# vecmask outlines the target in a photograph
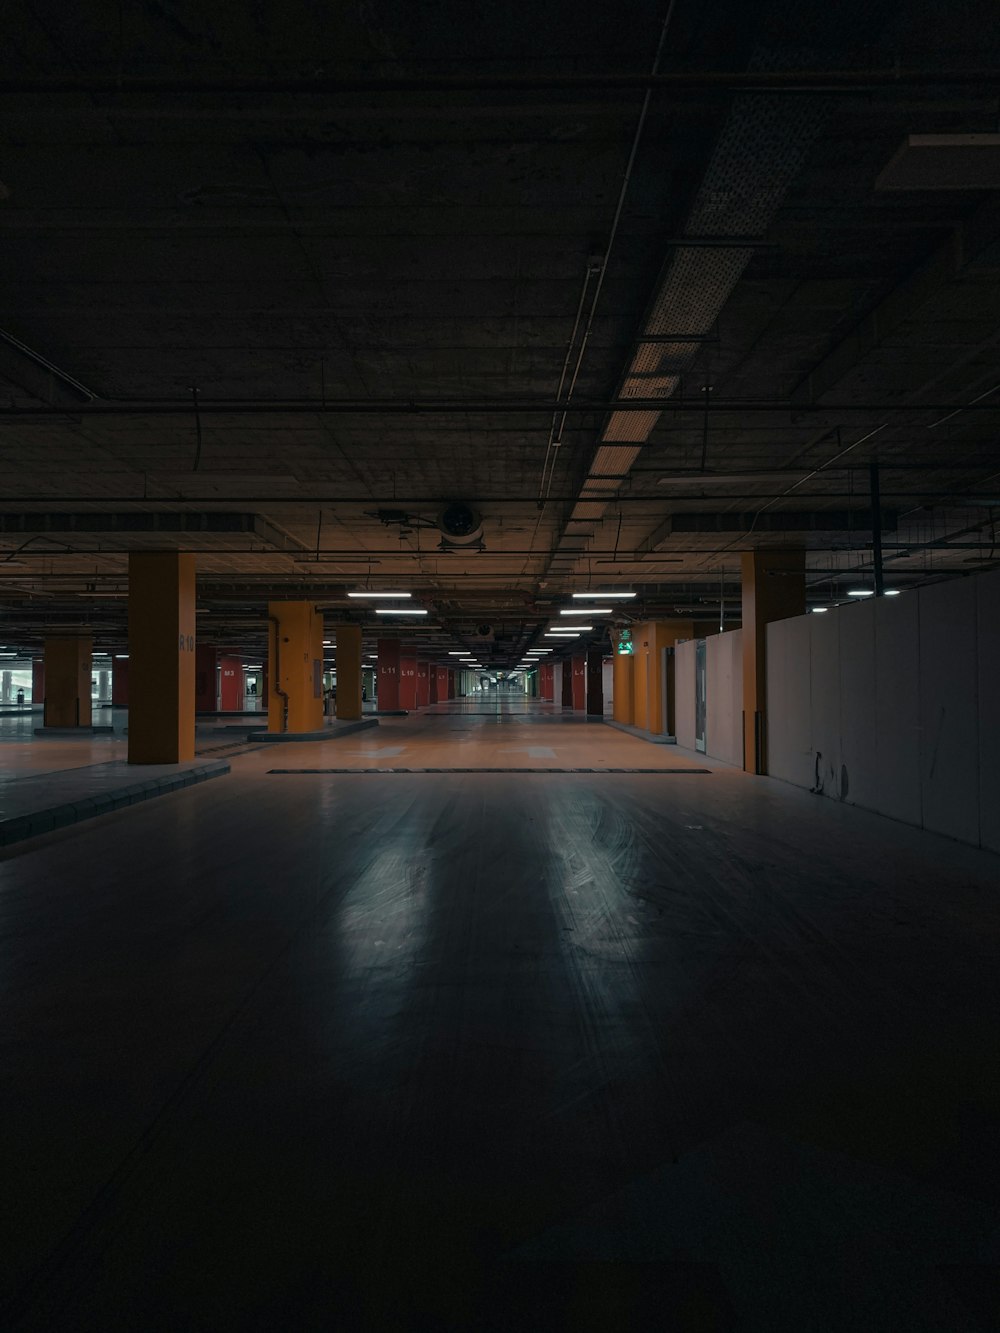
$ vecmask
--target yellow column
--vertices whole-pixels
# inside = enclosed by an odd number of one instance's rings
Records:
[[[693,638],[693,621],[644,622],[633,627],[634,656],[632,702],[634,724],[656,735],[663,734],[669,721],[669,700],[664,697],[664,685],[661,667],[661,650],[675,646],[677,641]]]
[[[766,723],[766,626],[770,622],[805,614],[805,550],[801,548],[759,549],[742,555],[743,711],[744,737],[744,767],[746,771],[767,774]]]
[[[360,625],[341,624],[336,627],[336,662],[337,678],[336,717],[343,720],[356,720],[362,717],[362,630]]]
[[[45,680],[43,725],[47,727],[89,727],[92,723],[91,683],[92,675],[92,635],[73,638],[54,638],[45,640],[44,655]]]
[[[313,602],[269,602],[269,668],[268,731],[279,733],[305,733],[322,730],[323,725],[323,621]]]
[[[632,680],[634,659],[632,654],[619,654],[616,647],[613,662],[613,719],[617,722],[629,725],[633,723],[633,685]]]
[[[185,552],[131,552],[129,559],[129,684],[128,761],[134,764],[159,764],[185,762],[194,759],[195,699],[195,616],[196,572],[195,557]]]

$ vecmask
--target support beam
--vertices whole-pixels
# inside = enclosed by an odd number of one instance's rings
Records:
[[[743,697],[744,770],[758,774],[767,774],[766,681],[766,628],[768,623],[805,614],[805,551],[800,548],[760,549],[742,555]]]
[[[132,552],[129,557],[129,717],[128,762],[135,764],[186,763],[194,758],[195,696],[195,557],[187,552]]]
[[[279,602],[269,602],[269,684],[268,732],[298,734],[319,731],[323,726],[323,619],[313,602]]]
[[[92,721],[91,684],[92,674],[92,635],[69,638],[49,638],[44,643],[44,726],[64,728],[77,727],[91,727]]]
[[[336,717],[342,720],[359,720],[362,715],[362,629],[360,625],[350,624],[339,624],[336,629],[336,642],[335,657],[337,678],[336,701]]]

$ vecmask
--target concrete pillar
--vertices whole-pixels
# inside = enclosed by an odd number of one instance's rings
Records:
[[[573,704],[572,689],[572,660],[568,659],[554,663],[556,692],[562,707],[572,708]]]
[[[586,711],[588,716],[603,717],[604,711],[603,688],[603,650],[599,648],[590,648],[587,653],[585,662],[586,674]]]
[[[38,707],[43,703],[45,692],[45,671],[44,658],[32,659],[32,707]]]
[[[744,750],[744,770],[759,774],[767,774],[766,679],[766,625],[772,622],[805,614],[805,552],[803,547],[758,549],[742,555],[743,708]]]
[[[335,657],[337,677],[336,717],[347,722],[362,718],[362,626],[353,624],[338,624],[336,630],[336,642]]]
[[[622,654],[616,650],[613,660],[613,719],[617,722],[630,726],[634,720],[633,701],[633,670],[634,658],[632,653]]]
[[[418,708],[427,707],[430,703],[430,667],[427,661],[418,659],[417,664],[416,687],[416,702]]]
[[[195,713],[214,713],[219,709],[218,688],[218,673],[219,651],[214,645],[197,644],[195,651]]]
[[[544,663],[544,666],[546,674],[543,679],[544,687],[543,697],[549,701],[555,703],[556,701],[557,683],[561,679],[556,669],[556,664],[550,659]]]
[[[195,692],[195,608],[196,568],[193,554],[170,552],[132,552],[129,557],[129,714],[128,763],[161,764],[191,761],[194,757]]]
[[[400,643],[398,639],[378,639],[377,654],[378,688],[377,693],[379,712],[395,712],[400,710]]]
[[[572,662],[572,705],[575,711],[583,711],[586,707],[586,654],[574,655]]]
[[[448,687],[447,696],[449,700],[454,699],[456,694],[455,669],[448,668]]]
[[[227,653],[220,653],[218,662],[219,708],[221,712],[241,712],[244,707],[244,682],[243,657]]]
[[[127,707],[129,700],[128,680],[129,657],[120,655],[115,655],[112,660],[112,704],[117,707]]]
[[[694,638],[694,625],[692,620],[678,621],[644,622],[633,627],[632,708],[634,725],[657,735],[667,733],[672,712],[672,704],[664,686],[663,653],[665,649],[674,647],[678,641]]]
[[[268,732],[302,734],[321,730],[323,726],[323,621],[313,602],[278,601],[269,603],[269,683]]]
[[[92,674],[92,635],[75,638],[48,638],[44,644],[45,662],[44,725],[48,727],[90,727],[92,722],[91,684]]]
[[[400,656],[399,675],[399,708],[409,711],[415,710],[417,706],[417,687],[416,683],[417,661],[415,655],[407,654]]]

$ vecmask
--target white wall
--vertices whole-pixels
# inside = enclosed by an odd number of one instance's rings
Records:
[[[695,640],[690,640],[675,646],[674,707],[676,741],[678,745],[691,749],[695,749]]]
[[[711,636],[706,639],[706,753],[710,756],[739,766],[743,765],[743,635],[741,629]]]
[[[1000,776],[995,765],[1000,739],[1000,570],[978,577],[953,580],[890,599],[871,600],[767,626],[768,697],[768,760],[770,775],[967,842],[1000,850]]]

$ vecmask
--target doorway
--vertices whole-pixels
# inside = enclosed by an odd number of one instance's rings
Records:
[[[698,638],[695,642],[695,742],[696,750],[702,753],[706,753],[706,719],[707,715],[706,662],[706,641]]]

